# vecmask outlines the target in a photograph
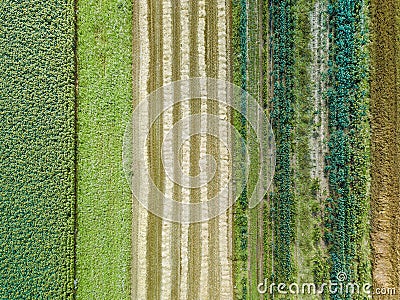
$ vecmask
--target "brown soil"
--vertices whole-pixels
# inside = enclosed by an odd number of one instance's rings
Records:
[[[399,2],[395,0],[371,0],[372,36],[373,40],[371,48],[372,68],[371,92],[372,164],[372,181],[371,185],[372,201],[371,205],[372,213],[372,225],[371,240],[373,251],[373,284],[375,288],[395,288],[399,291],[399,275],[400,268],[399,261],[400,237],[399,233],[400,223],[400,205],[399,201],[400,195],[399,171],[400,167],[399,150],[399,103],[400,98],[399,91],[399,48],[400,44],[398,40],[399,28],[398,18],[399,14]],[[376,295],[375,299],[388,299]]]

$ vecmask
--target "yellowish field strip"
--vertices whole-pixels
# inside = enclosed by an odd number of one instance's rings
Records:
[[[147,299],[146,290],[146,265],[147,249],[146,245],[147,219],[148,215],[147,210],[133,199],[135,205],[132,207],[137,209],[137,220],[132,220],[135,222],[133,225],[136,235],[132,238],[134,246],[133,248],[137,250],[132,253],[137,257],[133,259],[133,263],[132,270],[134,270],[132,274],[132,284],[133,288],[132,293],[132,299]],[[139,89],[137,102],[143,101],[147,94],[147,85],[149,57],[149,45],[147,22],[147,1],[136,0],[133,7],[136,12],[135,16],[137,17],[138,22],[135,23],[137,27],[132,29],[134,32],[138,32],[138,38],[137,40],[139,53],[134,53],[134,58],[137,57],[138,64],[134,65],[134,72],[138,75],[133,80],[138,82],[137,87]],[[148,185],[141,176],[139,178],[140,194],[146,197],[148,194]],[[140,124],[147,125],[147,116],[143,116],[143,119],[137,120]],[[141,173],[139,169],[138,171],[139,175]],[[144,159],[148,159],[146,156]]]
[[[201,248],[201,257],[198,258],[201,269],[199,287],[199,299],[208,299],[208,293],[207,286],[210,270],[213,266],[209,266],[209,258],[210,254],[208,251],[208,241],[209,227],[207,222],[203,222],[201,225],[201,238],[196,242],[194,239],[195,245],[193,246]],[[200,77],[206,77],[205,66],[206,62],[205,43],[205,25],[206,20],[205,1],[201,0],[198,3],[198,51],[198,72]],[[200,166],[204,166],[205,162],[201,159],[206,155],[207,142],[204,136],[200,136]],[[206,187],[200,187],[200,201],[205,201],[207,198],[207,191]],[[201,101],[201,113],[206,113],[207,106],[205,101]],[[204,128],[205,124],[200,124],[201,128]]]
[[[232,274],[229,246],[231,243],[231,234],[228,233],[229,223],[228,212],[218,217],[217,221],[218,237],[219,235],[218,246],[218,255],[220,270],[220,285],[219,287],[220,299],[233,299]],[[218,52],[218,78],[228,80],[229,76],[227,49],[228,34],[227,33],[227,9],[225,1],[219,0],[217,4]],[[220,178],[220,184],[223,188],[228,183],[227,173],[228,175],[230,171],[229,160],[229,149],[221,149],[220,162],[221,171]],[[229,135],[228,128],[221,126],[218,134],[221,138],[221,140],[228,140]],[[219,107],[219,115],[221,120],[228,120],[227,109],[221,105]],[[222,194],[220,196],[220,200],[223,204],[229,201],[229,194]],[[226,98],[226,91],[218,91],[221,98]]]
[[[189,16],[189,0],[181,0],[181,64],[181,79],[185,80],[189,78],[189,56],[190,50],[189,48],[190,36],[188,24]],[[181,282],[180,299],[187,299],[188,283],[188,241],[189,225],[183,223],[182,228],[181,247],[181,268],[182,272],[181,277]],[[184,147],[183,149],[182,166],[184,175],[189,173],[189,151],[188,147]],[[188,102],[182,102],[182,118],[189,116],[189,106]],[[182,189],[182,202],[189,202],[189,189]],[[183,128],[188,131],[188,128]],[[183,132],[187,134],[189,132]],[[188,146],[186,143],[184,146]]]
[[[170,299],[170,295],[172,287],[171,274],[172,268],[171,249],[172,223],[168,221],[162,221],[162,242],[161,249],[162,253],[161,276],[161,299]],[[172,31],[172,4],[170,0],[163,0],[163,34],[164,38],[163,45],[163,78],[164,84],[172,83],[172,67],[173,59],[172,50],[173,46]],[[164,128],[164,135],[165,137],[173,125],[173,121],[172,108],[166,111],[163,115]],[[167,198],[173,198],[173,182],[167,178],[165,182],[165,194]],[[165,166],[163,167],[174,165],[172,149],[167,147]],[[165,141],[170,145],[171,141]],[[165,97],[169,97],[169,95],[165,95]]]
[[[228,213],[207,222],[189,225],[172,223],[150,214],[134,200],[133,241],[132,290],[132,299],[232,299],[232,268],[229,254],[231,250],[230,223],[231,218]],[[229,74],[228,63],[227,11],[225,1],[221,0],[206,1],[184,0],[164,0],[158,3],[154,0],[136,0],[134,7],[134,55],[139,56],[134,59],[134,87],[136,87],[134,105],[144,100],[147,94],[162,84],[168,84],[175,80],[209,76],[226,80]],[[183,188],[164,177],[157,179],[166,196],[186,203],[204,201],[212,194],[216,193],[219,186],[226,183],[230,166],[228,160],[228,152],[212,140],[203,135],[192,138],[181,146],[181,164],[172,161],[172,153],[167,152],[165,164],[174,168],[182,168],[182,174],[195,174],[200,166],[206,164],[205,158],[207,153],[217,154],[216,159],[222,158],[216,185],[209,187],[205,186],[198,189]],[[220,106],[210,106],[204,100],[196,102],[183,102],[179,105],[164,112],[162,119],[154,134],[160,129],[159,136],[166,136],[177,120],[184,118],[195,112],[219,114],[221,120],[227,119],[227,109]],[[190,128],[183,128],[185,132],[177,133],[173,138],[173,142],[180,140],[179,135],[185,135],[198,129],[205,129],[208,124],[192,123]],[[149,201],[154,200],[148,184],[143,178],[138,178],[141,192]],[[155,157],[144,157],[155,165],[149,166],[153,173],[159,172],[158,176],[163,176],[161,162]],[[228,137],[228,128],[217,127],[216,135]],[[143,132],[150,118],[144,114],[140,120],[134,120],[141,123]],[[158,140],[153,140],[153,148],[161,147]],[[229,201],[229,195],[223,195],[223,201]],[[149,107],[146,113],[150,114],[154,108]]]
[[[328,152],[327,145],[323,142],[326,140],[328,133],[328,121],[327,110],[323,96],[326,91],[325,85],[320,75],[326,73],[327,62],[328,44],[329,42],[327,29],[325,32],[321,30],[324,26],[324,20],[321,12],[326,9],[325,5],[319,1],[316,1],[314,7],[311,17],[311,35],[312,33],[311,47],[313,55],[313,63],[311,66],[311,80],[315,86],[313,90],[314,107],[315,111],[319,111],[320,113],[314,115],[314,123],[318,125],[316,129],[317,134],[312,136],[310,140],[310,149],[313,168],[311,170],[311,177],[320,181],[320,188],[318,196],[320,202],[323,203],[328,196],[328,182],[324,170],[326,166],[325,161],[325,157]]]
[[[372,160],[371,205],[372,219],[371,240],[373,257],[372,268],[373,284],[374,288],[389,288],[394,287],[398,290],[400,286],[400,248],[399,244],[400,236],[400,220],[399,216],[400,204],[399,199],[400,189],[399,132],[399,93],[400,89],[399,70],[399,53],[400,9],[399,2],[395,0],[375,1],[370,2],[372,23],[371,30],[372,43],[371,48],[371,127],[372,131],[371,152]],[[375,295],[376,299],[387,299],[396,297]]]

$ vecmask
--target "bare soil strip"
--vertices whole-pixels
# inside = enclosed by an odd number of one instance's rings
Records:
[[[189,244],[188,246],[189,238],[189,225],[183,223],[182,228],[181,246],[182,244],[180,261],[181,267],[181,283],[180,281],[181,288],[180,293],[181,297],[179,298],[184,300],[188,299],[189,271]],[[185,143],[182,147],[182,170],[184,174],[188,174],[190,169],[190,163],[189,165],[190,155],[190,149],[189,144]],[[188,102],[182,102],[182,117],[188,117],[190,108]],[[190,194],[188,189],[184,188],[182,191],[182,202],[188,203],[190,199]],[[188,127],[184,129],[188,131]],[[182,61],[186,61],[185,59]],[[186,57],[189,58],[189,56]]]
[[[400,267],[399,262],[400,249],[399,238],[400,205],[399,200],[400,190],[399,171],[400,167],[399,152],[399,104],[400,100],[399,73],[399,60],[400,44],[398,39],[399,31],[399,3],[395,0],[371,0],[372,36],[371,59],[372,65],[371,88],[371,113],[372,143],[371,147],[372,163],[371,203],[372,215],[372,226],[371,239],[373,251],[373,285],[377,288],[399,288]]]
[[[190,35],[190,30],[188,25],[189,17],[189,0],[181,0],[181,47],[181,79],[189,79],[190,45],[189,47]],[[189,225],[182,225],[181,228],[182,232],[181,243],[181,253],[180,262],[181,276],[180,287],[181,285],[180,294],[180,298],[176,299],[187,299],[188,287],[188,263],[189,265],[188,256],[188,243]],[[184,147],[182,153],[182,170],[183,174],[188,174],[190,169],[189,160],[189,150]],[[187,100],[186,102],[182,102],[181,109],[182,118],[188,117],[189,111],[189,106]],[[189,202],[189,189],[182,189],[182,202]]]
[[[231,241],[231,236],[229,233],[229,221],[228,214],[226,213],[219,216],[217,225],[219,231],[217,236],[219,249],[217,249],[219,262],[218,265],[214,265],[213,268],[220,267],[219,274],[220,278],[219,287],[219,299],[233,299],[232,273],[229,248]],[[227,50],[230,36],[227,32],[228,28],[226,22],[228,11],[225,0],[218,0],[217,6],[218,24],[217,22],[218,52],[218,59],[219,63],[218,72],[218,78],[224,80],[228,80],[229,75]],[[228,175],[230,171],[228,152],[228,149],[221,149],[220,160],[221,158],[220,167],[221,171],[220,176],[221,186],[227,185]],[[229,138],[228,128],[220,125],[219,135],[222,139]],[[219,106],[219,111],[220,119],[228,120],[227,111],[225,107]],[[221,194],[220,196],[221,202],[228,202],[230,195],[228,194]],[[217,91],[221,93],[226,96],[225,91]]]
[[[172,241],[171,237],[172,233],[172,222],[164,220],[162,222],[162,244],[161,246],[162,250],[161,254],[162,258],[161,273],[161,292],[160,299],[164,299],[166,300],[170,299],[170,295],[172,287],[174,284],[171,279],[172,263],[171,251]],[[172,28],[172,5],[171,0],[163,0],[163,42],[163,79],[164,85],[172,82],[172,51],[173,47]],[[166,136],[173,126],[173,111],[171,108],[164,111],[163,118],[163,128],[164,132],[163,136]],[[165,149],[165,166],[175,166],[175,163],[173,159],[173,149],[169,147]],[[165,180],[165,194],[167,198],[172,199],[174,182],[167,178]],[[173,141],[166,141],[163,142],[171,145]],[[171,97],[168,94],[163,97]]]
[[[147,19],[147,1],[135,0],[133,7],[134,12],[133,17],[133,31],[135,39],[133,45],[133,71],[134,93],[133,106],[146,97],[147,93],[147,80],[149,72],[148,66],[149,62],[149,45]],[[134,217],[133,221],[132,240],[133,245],[132,252],[133,257],[132,274],[132,286],[131,299],[147,299],[146,279],[147,269],[147,238],[147,219],[148,215],[147,210],[140,205],[135,198],[133,200]],[[141,195],[147,197],[148,193],[148,184],[142,177],[138,177]],[[137,122],[140,124],[147,124],[147,116],[143,115]]]
[[[327,88],[326,83],[321,76],[327,72],[328,64],[328,51],[329,47],[328,28],[328,22],[323,12],[326,11],[326,4],[325,0],[319,0],[314,3],[314,7],[310,17],[311,25],[311,40],[310,45],[312,53],[311,76],[311,81],[313,85],[312,95],[313,99],[313,108],[315,112],[313,120],[314,127],[309,142],[311,165],[311,172],[310,177],[319,185],[315,187],[316,198],[319,205],[318,212],[314,219],[316,223],[315,234],[319,236],[319,242],[315,244],[316,250],[314,254],[314,261],[313,265],[314,281],[319,284],[324,280],[326,270],[325,261],[327,255],[327,249],[323,239],[324,215],[326,199],[329,197],[329,188],[328,179],[325,173],[326,163],[325,157],[328,152],[328,148],[326,142],[328,139],[328,115],[326,102],[324,98]]]

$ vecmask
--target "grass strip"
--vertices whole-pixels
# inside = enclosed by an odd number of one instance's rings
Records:
[[[78,299],[130,299],[130,284],[132,204],[131,193],[123,172],[121,151],[124,132],[132,111],[132,3],[128,1],[78,1],[78,74],[79,78],[78,111],[78,216],[77,263]]]

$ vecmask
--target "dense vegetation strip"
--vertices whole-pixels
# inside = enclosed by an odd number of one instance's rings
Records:
[[[371,189],[371,195],[372,227],[371,240],[373,252],[373,284],[375,288],[386,287],[400,287],[399,252],[399,219],[400,169],[400,162],[399,158],[400,148],[399,140],[400,134],[399,128],[400,124],[400,72],[400,43],[399,39],[400,25],[400,9],[399,2],[394,0],[371,0],[371,27],[372,35],[371,58],[371,124],[372,136],[371,149],[372,163],[371,174],[372,178]]]
[[[131,213],[132,203],[130,190],[123,173],[121,153],[123,135],[132,110],[132,3],[128,1],[78,1],[78,76],[79,80],[78,105],[78,224],[77,251],[77,299],[128,299],[130,295],[131,223]]]
[[[366,228],[366,217],[368,205],[367,193],[368,171],[367,141],[368,133],[366,128],[367,108],[367,85],[365,80],[368,72],[364,65],[366,57],[366,52],[362,50],[365,44],[366,27],[361,24],[366,21],[363,17],[363,0],[345,1],[338,0],[330,3],[328,9],[331,20],[330,25],[332,30],[329,69],[330,88],[328,92],[329,122],[330,139],[328,143],[329,147],[328,163],[329,181],[331,197],[327,201],[326,239],[330,247],[329,251],[332,265],[331,274],[331,279],[337,282],[337,275],[342,272],[346,274],[347,280],[352,281],[358,277],[355,261],[363,257],[360,247]],[[351,295],[332,295],[333,299],[351,298]]]
[[[261,93],[262,97],[261,102],[267,115],[270,116],[271,108],[271,101],[270,103],[271,95],[273,90],[271,86],[272,84],[271,71],[273,66],[272,62],[271,47],[271,28],[272,30],[269,8],[269,2],[265,1],[261,1],[260,8],[260,13],[263,17],[260,21],[260,40],[262,51],[260,59],[261,65],[261,76],[260,80],[261,84]],[[263,251],[263,276],[269,280],[270,280],[273,273],[273,225],[271,217],[271,194],[269,190],[262,204],[262,226],[262,237],[263,243],[262,247]],[[271,191],[273,188],[271,184]]]
[[[235,299],[247,299],[248,291],[248,275],[247,271],[248,267],[248,218],[247,211],[248,205],[246,187],[241,195],[237,200],[233,208],[233,254],[233,277],[234,295]],[[232,0],[232,57],[233,83],[245,90],[247,89],[247,28],[248,24],[246,0]],[[246,125],[245,118],[235,111],[232,115],[233,125],[237,128],[242,136],[246,136]],[[242,106],[242,112],[245,113],[246,107],[245,97]],[[239,145],[233,145],[233,147],[242,147]],[[241,170],[232,170],[235,172],[241,172]]]
[[[1,242],[0,259],[2,265],[0,269],[0,299],[73,299],[74,285],[74,236],[75,124],[74,5],[73,1],[36,1],[0,1],[0,8],[0,154],[0,238]]]
[[[248,22],[247,39],[247,54],[248,58],[247,73],[247,91],[259,102],[262,96],[262,84],[260,84],[261,76],[260,70],[262,67],[260,64],[260,40],[259,31],[260,27],[259,20],[263,17],[259,15],[259,0],[249,0],[247,7]],[[260,251],[264,251],[258,247],[263,245],[263,241],[260,237],[259,233],[262,228],[262,223],[258,224],[260,219],[258,214],[262,214],[262,204],[261,204],[252,209],[249,209],[248,216],[248,291],[248,299],[256,299],[260,297],[257,288],[258,282],[263,282],[263,274],[259,275],[258,269],[263,269],[262,265],[263,261]],[[256,183],[258,178],[258,169],[250,172],[249,176],[248,191],[248,198],[250,197]],[[256,142],[248,139],[250,152],[249,155],[256,158],[258,148]]]
[[[371,274],[370,221],[370,131],[369,112],[370,98],[369,85],[370,79],[369,68],[370,64],[369,49],[369,26],[368,1],[364,0],[357,3],[355,14],[355,63],[354,76],[356,84],[354,99],[350,105],[350,128],[349,135],[351,140],[350,163],[350,176],[349,180],[352,197],[354,198],[354,219],[350,219],[349,222],[354,222],[355,232],[354,260],[352,265],[353,281],[357,282],[370,283],[372,279]],[[354,294],[352,299],[365,299],[365,295],[360,296]]]
[[[293,92],[294,84],[294,18],[293,13],[294,1],[283,1],[271,1],[270,6],[270,17],[273,28],[272,33],[272,53],[273,67],[272,72],[273,88],[272,109],[271,118],[275,136],[277,151],[276,167],[274,185],[274,192],[272,198],[273,204],[271,214],[274,224],[274,244],[273,242],[274,269],[273,280],[276,282],[290,282],[294,273],[293,261],[294,223],[294,216],[295,210],[292,186],[293,182],[291,164],[291,147],[295,97]]]

